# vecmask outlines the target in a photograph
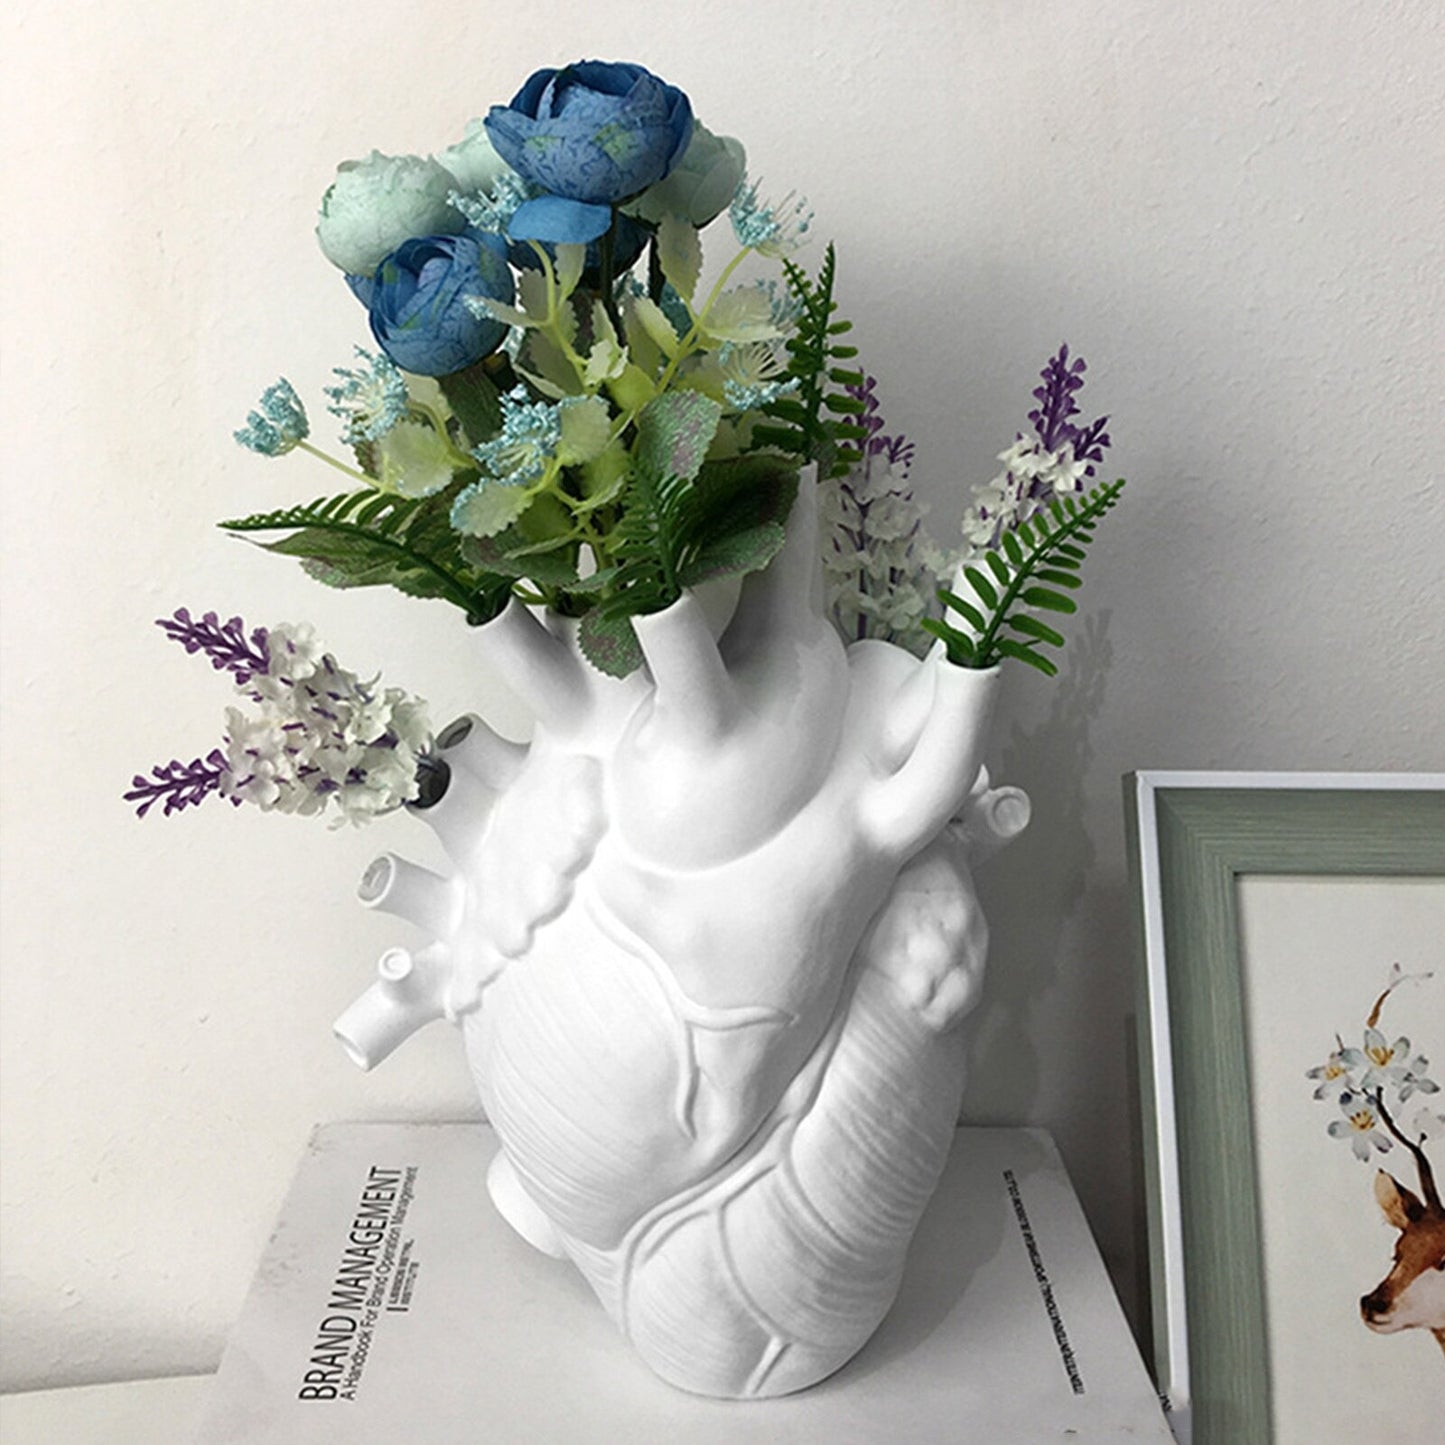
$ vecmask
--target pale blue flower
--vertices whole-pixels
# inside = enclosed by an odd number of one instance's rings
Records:
[[[449,202],[465,219],[472,228],[480,231],[504,235],[513,216],[518,208],[535,194],[534,188],[508,168],[497,176],[491,187],[483,193],[467,195],[455,190],[449,194]]]
[[[543,402],[532,402],[524,388],[518,386],[502,397],[502,427],[494,439],[474,447],[473,454],[492,474],[494,479],[508,486],[525,486],[540,478],[557,451],[561,435],[561,420],[559,407]]]
[[[324,389],[333,402],[327,409],[344,422],[343,439],[351,445],[378,441],[408,415],[408,395],[405,380],[397,366],[385,354],[373,354],[356,346],[356,355],[363,364],[359,369],[334,368],[334,375],[341,379],[339,385]]]
[[[738,411],[759,409],[796,390],[799,384],[797,379],[786,377],[781,361],[771,344],[765,342],[739,343],[727,342],[719,351],[718,359],[724,378],[724,396],[729,406]]]
[[[503,176],[512,174],[509,167],[496,151],[485,130],[484,120],[479,116],[468,123],[462,140],[440,153],[436,159],[454,178],[461,191],[473,195],[492,191]]]
[[[234,433],[235,440],[244,447],[268,457],[278,457],[291,451],[309,436],[309,424],[303,404],[288,380],[281,378],[263,393],[256,410],[249,412],[245,426]]]
[[[699,122],[695,122],[690,142],[681,159],[664,179],[655,183],[624,209],[655,225],[668,213],[682,217],[701,230],[727,208],[745,174],[746,164],[743,145],[734,138],[715,135]]]
[[[323,197],[316,232],[323,254],[349,276],[370,277],[385,257],[412,237],[457,233],[463,229],[466,220],[449,204],[449,194],[458,184],[452,174],[435,159],[412,156],[390,157],[375,150],[363,160],[342,162],[335,180]]]
[[[766,256],[777,258],[789,255],[801,244],[811,226],[813,215],[805,200],[790,194],[776,205],[765,204],[759,200],[757,183],[746,182],[739,187],[729,209],[729,217],[739,244]]]

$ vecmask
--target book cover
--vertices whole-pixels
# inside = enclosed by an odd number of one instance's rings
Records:
[[[405,1438],[441,1445],[481,1442],[580,1445],[590,1442],[809,1445],[820,1440],[897,1445],[964,1439],[1170,1442],[1168,1429],[1056,1150],[1041,1130],[961,1129],[938,1192],[915,1237],[899,1302],[867,1347],[837,1375],[801,1395],[760,1402],[721,1402],[686,1395],[657,1380],[635,1356],[571,1265],[535,1253],[495,1214],[484,1178],[497,1142],[482,1124],[337,1124],[315,1130],[222,1361],[196,1445],[362,1445]]]

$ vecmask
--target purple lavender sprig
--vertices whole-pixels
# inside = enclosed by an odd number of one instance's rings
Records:
[[[1102,416],[1083,428],[1070,421],[1080,410],[1073,397],[1084,385],[1083,374],[1087,368],[1083,357],[1077,357],[1070,362],[1068,344],[1064,343],[1041,372],[1042,385],[1034,389],[1032,395],[1041,404],[1027,415],[1046,451],[1056,452],[1066,445],[1070,446],[1075,460],[1089,462],[1084,475],[1094,476],[1094,464],[1102,460],[1110,439],[1105,429],[1108,418]]]
[[[209,795],[219,790],[223,778],[230,768],[227,758],[219,749],[213,749],[206,757],[193,759],[189,764],[176,760],[151,768],[151,779],[139,773],[133,778],[132,789],[123,795],[125,801],[138,802],[137,817],[144,817],[156,802],[164,800],[163,814],[167,816],[191,806],[197,806]],[[238,807],[242,800],[238,795],[229,800]]]
[[[184,646],[188,653],[203,652],[210,657],[214,668],[232,672],[238,683],[245,683],[253,676],[267,674],[270,663],[266,629],[257,627],[247,636],[242,618],[234,617],[222,625],[215,612],[207,612],[197,622],[185,607],[179,607],[171,619],[157,619],[156,624],[173,640]]]
[[[871,472],[865,461],[877,456],[883,456],[888,464],[899,469],[901,475],[907,476],[916,452],[916,446],[902,433],[891,435],[880,434],[885,423],[880,413],[880,403],[876,393],[877,381],[870,373],[861,384],[844,386],[844,392],[863,403],[863,409],[853,420],[868,433],[864,448],[865,472]]]

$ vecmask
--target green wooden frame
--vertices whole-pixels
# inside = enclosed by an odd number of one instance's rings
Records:
[[[1237,1084],[1248,1077],[1236,883],[1243,874],[1445,876],[1445,775],[1140,773],[1125,777],[1126,817],[1139,944],[1139,1032],[1148,1192],[1155,1379],[1191,1445],[1268,1445],[1272,1438],[1262,1259],[1250,1095]]]

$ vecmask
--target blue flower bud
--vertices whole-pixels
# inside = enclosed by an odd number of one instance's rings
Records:
[[[507,325],[487,316],[478,316],[467,304],[468,298],[487,297],[510,305],[515,295],[503,239],[488,233],[468,231],[460,235],[427,236],[406,241],[381,262],[370,285],[347,279],[369,310],[372,333],[385,353],[399,368],[417,375],[442,376],[464,369],[497,349],[507,334]]]
[[[494,106],[484,121],[496,150],[518,174],[550,195],[589,205],[612,205],[643,191],[668,173],[684,153],[692,135],[693,117],[687,96],[634,63],[582,61],[559,70],[536,71],[507,107]]]

